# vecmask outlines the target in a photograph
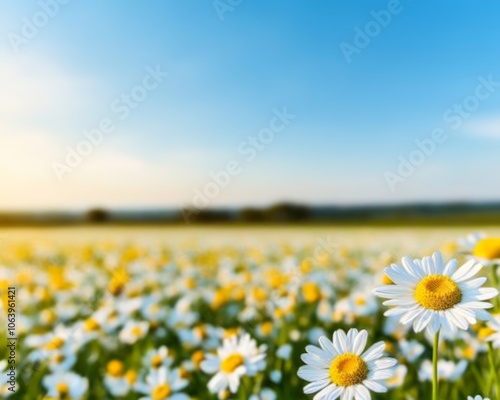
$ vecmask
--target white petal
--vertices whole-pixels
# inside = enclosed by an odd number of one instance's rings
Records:
[[[306,385],[303,390],[305,394],[311,394],[320,391],[330,384],[331,384],[331,382],[329,378],[325,379],[321,380],[315,381]]]
[[[361,330],[355,338],[352,347],[352,352],[357,355],[361,355],[365,349],[368,337],[368,332],[365,330]]]

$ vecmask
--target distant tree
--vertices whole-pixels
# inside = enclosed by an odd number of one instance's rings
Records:
[[[273,221],[290,222],[294,222],[307,220],[310,216],[310,209],[306,206],[288,203],[281,203],[272,206],[266,210],[266,215],[268,220]]]
[[[266,220],[266,216],[265,212],[261,209],[251,208],[245,208],[240,211],[239,219],[243,222],[262,222]]]
[[[109,212],[103,209],[95,208],[97,209],[92,209],[87,212],[86,215],[86,220],[91,223],[103,223],[109,220]]]
[[[197,223],[217,223],[230,222],[234,220],[233,216],[229,211],[221,210],[201,210],[197,214],[192,216],[192,222]]]

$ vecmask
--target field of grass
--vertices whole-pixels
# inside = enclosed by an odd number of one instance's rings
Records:
[[[366,347],[383,341],[385,356],[397,361],[387,361],[387,376],[376,380],[389,390],[381,394],[369,388],[373,399],[431,399],[433,336],[399,323],[399,317],[384,317],[388,308],[373,293],[373,288],[395,284],[382,271],[392,263],[400,263],[402,257],[421,258],[441,250],[445,262],[455,257],[460,265],[475,255],[474,251],[461,248],[457,241],[475,231],[468,228],[341,227],[337,226],[223,227],[104,227],[0,229],[0,329],[7,345],[17,338],[11,349],[0,342],[0,398],[31,400],[46,399],[115,399],[130,400],[243,399],[260,400],[287,399],[336,399],[335,394],[303,394],[307,383],[299,369],[307,364],[324,371],[318,375],[318,391],[328,383],[344,389],[341,399],[366,399],[368,391],[348,388],[370,379],[375,363],[339,364],[338,354],[322,341],[319,353],[307,345],[319,346],[318,338],[351,329],[367,330]],[[496,372],[500,367],[499,350],[486,341],[496,332],[480,320],[454,332],[442,331],[438,347],[440,384],[437,395],[439,399],[458,400],[477,395],[500,400],[500,385]],[[497,286],[494,262],[476,274],[487,278],[484,287]],[[500,237],[500,228],[475,229],[491,237]],[[14,387],[9,382],[11,366],[17,379]],[[326,354],[333,360],[317,361]],[[500,313],[498,306],[487,313]],[[348,335],[346,347],[354,339]]]

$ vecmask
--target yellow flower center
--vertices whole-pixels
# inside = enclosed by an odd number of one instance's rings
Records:
[[[56,350],[61,349],[64,345],[65,343],[63,339],[59,337],[55,337],[48,343],[43,347],[48,350]]]
[[[58,383],[56,386],[57,393],[58,393],[60,398],[66,398],[69,394],[69,386],[65,383]]]
[[[484,340],[488,338],[490,336],[495,333],[495,332],[496,331],[489,327],[484,327],[480,329],[478,333],[478,338],[482,340]]]
[[[473,255],[477,257],[486,259],[491,260],[495,259],[500,258],[500,238],[486,238],[479,241],[476,245],[473,251]]]
[[[268,293],[263,289],[259,287],[254,287],[252,291],[254,298],[259,302],[263,302],[267,300],[268,298]]]
[[[180,378],[185,379],[190,379],[191,377],[191,376],[190,372],[183,367],[180,367],[179,370],[179,374]]]
[[[110,281],[108,286],[108,290],[110,291],[113,296],[117,296],[121,294],[123,291],[130,278],[128,274],[125,269],[121,268],[119,268],[114,274]]]
[[[285,316],[285,311],[279,308],[274,311],[274,315],[277,320],[280,320],[284,318]]]
[[[132,385],[136,383],[137,379],[137,372],[133,370],[129,370],[125,375],[125,378],[130,385]]]
[[[244,289],[240,287],[238,287],[233,290],[233,294],[232,295],[234,300],[237,301],[241,301],[245,299],[246,293]]]
[[[152,358],[151,362],[151,366],[156,369],[160,367],[161,366],[163,361],[160,355],[156,355]]]
[[[271,322],[269,321],[267,321],[263,323],[261,327],[262,333],[266,336],[270,335],[272,332],[273,326]]]
[[[229,356],[221,362],[221,370],[225,373],[229,374],[233,373],[236,369],[244,364],[244,360],[243,357],[239,354],[236,353]]]
[[[455,254],[457,252],[458,248],[457,244],[453,242],[445,242],[441,247],[441,251],[446,254],[451,255]]]
[[[227,328],[224,333],[224,337],[229,339],[230,338],[238,334],[239,333],[239,329],[237,328]]]
[[[231,396],[231,392],[230,392],[227,390],[223,391],[219,394],[220,399],[223,400],[228,400]]]
[[[131,332],[133,336],[137,337],[141,336],[143,332],[142,331],[141,327],[137,326],[135,327],[133,327]]]
[[[98,322],[94,319],[93,318],[89,318],[84,321],[85,330],[88,332],[94,332],[99,330],[100,326]]]
[[[362,306],[366,305],[366,299],[363,297],[359,297],[355,300],[355,304],[358,306]]]
[[[111,376],[117,378],[121,377],[122,376],[124,372],[124,368],[123,363],[118,360],[113,360],[108,363],[107,368],[107,373]]]
[[[53,310],[51,310],[45,309],[41,314],[42,319],[48,324],[52,324],[56,322],[57,320],[57,316]]]
[[[415,292],[415,298],[418,303],[425,308],[438,311],[450,309],[462,300],[462,292],[456,283],[450,278],[444,275],[429,275],[420,281],[416,287]]]
[[[192,355],[191,359],[194,364],[197,367],[195,368],[199,368],[201,363],[204,359],[205,358],[204,353],[203,351],[199,350]]]
[[[466,359],[473,360],[475,356],[476,353],[474,349],[469,347],[468,346],[465,350],[464,348],[463,354]]]
[[[351,353],[346,353],[335,358],[332,363],[329,370],[330,379],[335,385],[345,387],[360,384],[367,378],[369,370],[367,365],[363,359],[359,356]]]
[[[194,333],[199,337],[203,339],[207,337],[208,336],[207,327],[203,325],[199,325],[194,328]]]
[[[155,400],[161,400],[165,399],[172,394],[172,391],[169,385],[165,384],[161,384],[154,389],[152,393],[152,399]]]
[[[302,293],[306,302],[309,303],[313,303],[317,302],[320,298],[321,296],[321,292],[318,286],[313,282],[306,282],[302,287]]]
[[[185,284],[188,289],[195,289],[197,284],[196,280],[194,278],[190,277],[185,280]]]
[[[57,354],[55,357],[55,361],[57,364],[61,364],[65,359],[65,356],[62,354]]]

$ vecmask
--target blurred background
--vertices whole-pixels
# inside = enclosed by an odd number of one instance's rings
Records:
[[[18,2],[6,0],[0,4],[1,45],[0,50],[0,225],[16,225],[107,223],[283,223],[290,222],[475,224],[500,222],[499,148],[500,140],[500,54],[498,50],[500,4],[494,1],[443,3],[401,0],[361,2],[301,1],[206,1],[184,0],[139,2],[127,0],[118,2],[43,0]]]

